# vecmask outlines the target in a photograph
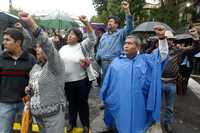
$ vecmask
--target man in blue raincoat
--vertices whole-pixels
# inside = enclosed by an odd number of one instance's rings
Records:
[[[115,58],[109,67],[104,80],[101,90],[101,97],[104,102],[106,109],[110,112],[113,117],[118,133],[144,133],[151,125],[155,123],[159,123],[160,119],[161,90],[161,81],[162,67],[162,63],[167,56],[168,52],[168,45],[166,40],[164,36],[164,28],[160,33],[159,47],[151,54],[139,54],[140,44],[140,40],[135,36],[128,36],[125,41],[123,49],[124,49],[124,54],[117,58]]]

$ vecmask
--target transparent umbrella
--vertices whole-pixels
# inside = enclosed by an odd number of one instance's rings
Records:
[[[149,21],[150,22],[145,22],[138,25],[133,32],[133,33],[140,32],[146,33],[150,33],[154,32],[154,26],[158,24],[164,25],[163,26],[167,29],[165,30],[169,30],[173,32],[175,31],[171,28],[171,27],[166,24],[161,22],[157,22]]]
[[[184,34],[178,34],[175,36],[176,40],[183,40],[192,39],[192,36],[191,35],[187,33],[182,33]]]

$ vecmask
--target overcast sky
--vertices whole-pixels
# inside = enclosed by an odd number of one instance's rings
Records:
[[[94,15],[96,15],[96,12],[92,4],[92,0],[12,0],[13,6],[18,9],[21,9],[30,13],[33,14],[37,13],[38,14],[42,14],[42,13],[46,14],[46,12],[51,11],[61,11],[73,16],[85,15],[89,17],[90,18]],[[8,11],[9,4],[9,0],[0,0],[0,10],[7,11]],[[155,4],[159,2],[159,0],[146,0],[146,2]]]
[[[13,6],[18,9],[21,9],[25,11],[29,12],[33,14],[34,13],[51,11],[62,11],[74,16],[85,15],[89,17],[89,18],[94,15],[96,15],[95,9],[94,8],[92,4],[92,0],[12,0]],[[9,6],[9,0],[0,0],[0,10],[7,11]]]

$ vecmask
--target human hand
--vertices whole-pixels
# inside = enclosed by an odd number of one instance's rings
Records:
[[[85,59],[80,59],[80,64],[81,68],[86,69],[88,66],[89,68],[89,66],[91,63],[91,59],[89,58],[83,58]]]
[[[121,7],[126,13],[130,13],[129,5],[128,1],[125,1],[125,0],[121,2]]]
[[[32,87],[28,86],[26,86],[25,91],[25,93],[29,96],[33,96],[34,94]]]
[[[19,22],[17,22],[17,24],[16,22],[14,26],[19,29],[23,27],[21,23]]]
[[[199,40],[199,36],[198,32],[196,28],[193,28],[189,30],[190,35],[191,35],[193,40]]]
[[[81,15],[80,17],[79,15],[79,19],[83,24],[87,25],[85,24],[88,24],[88,20],[86,16],[85,15]]]
[[[27,23],[27,25],[31,27],[33,31],[34,32],[37,28],[38,27],[36,23],[33,19],[28,13],[24,12],[19,12],[19,14],[18,14],[21,20]]]
[[[30,19],[30,17],[28,13],[21,11],[23,12],[19,12],[18,17],[19,15],[20,19],[24,21],[25,22],[29,23]]]

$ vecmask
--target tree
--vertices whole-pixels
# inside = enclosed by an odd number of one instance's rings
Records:
[[[117,16],[119,16],[120,12],[120,6],[119,6],[121,2],[118,0],[93,0],[93,3],[97,12],[98,15],[97,16],[93,21],[97,22],[101,22],[105,23],[107,22],[107,18],[112,15]]]
[[[191,7],[187,9],[185,6],[186,1],[184,0],[160,0],[160,5],[162,5],[158,8],[150,9],[145,9],[143,8],[145,4],[145,0],[128,0],[130,4],[130,9],[134,16],[134,20],[136,25],[146,21],[158,21],[163,22],[169,25],[174,29],[179,29],[179,28],[184,26],[188,23],[184,17],[187,16],[187,13],[192,14]],[[106,22],[108,16],[111,15],[115,15],[119,16],[123,23],[124,19],[124,13],[120,11],[120,2],[122,1],[116,0],[93,0],[93,3],[98,15],[95,17],[93,17],[93,21],[98,22]],[[186,0],[192,3],[195,0]]]
[[[113,16],[118,16],[120,18],[121,22],[124,22],[124,13],[121,9],[121,1],[117,0],[93,0],[93,4],[97,12],[97,17],[93,17],[93,21],[97,22],[101,22],[106,23],[107,21],[108,16],[115,15]],[[133,14],[134,12],[134,15],[138,22],[140,22],[140,17],[138,16],[145,16],[145,14],[142,9],[143,7],[144,2],[140,0],[129,0],[130,5],[130,9]]]

